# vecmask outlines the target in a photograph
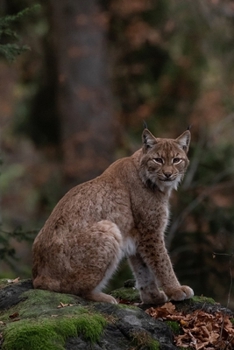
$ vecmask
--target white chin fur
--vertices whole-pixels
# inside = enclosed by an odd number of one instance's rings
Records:
[[[179,184],[181,179],[180,178],[178,179],[178,178],[172,181],[157,181],[157,184],[160,190],[162,191],[166,189],[169,190],[170,188],[170,190],[174,189],[177,190]]]

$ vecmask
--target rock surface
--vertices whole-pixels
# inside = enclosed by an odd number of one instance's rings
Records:
[[[173,343],[173,334],[171,329],[166,323],[159,319],[155,319],[149,316],[141,307],[122,304],[115,305],[104,303],[98,303],[88,302],[77,296],[33,289],[31,279],[19,282],[1,285],[0,294],[0,349],[5,350],[21,349],[26,350],[55,350],[59,349],[76,350],[80,349],[85,350],[131,350],[135,349],[144,350],[173,350],[178,349]],[[112,293],[126,302],[128,289],[131,303],[133,303],[132,297],[134,293],[136,301],[139,298],[132,287],[124,288]],[[213,307],[211,304],[187,301],[179,303],[179,307],[192,308]]]

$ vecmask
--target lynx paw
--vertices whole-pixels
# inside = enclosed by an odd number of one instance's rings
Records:
[[[93,293],[95,292],[91,293],[87,295],[86,294],[86,299],[99,302],[105,302],[113,304],[118,304],[117,300],[115,298],[110,295],[103,293],[99,292],[101,293]]]
[[[186,286],[180,286],[180,287],[176,289],[169,293],[168,294],[169,298],[176,301],[183,301],[181,300],[192,298],[194,296],[194,292],[193,291],[190,287]]]
[[[156,293],[151,292],[149,293],[141,293],[141,299],[144,304],[162,304],[168,301],[168,297],[166,295],[163,291],[160,291]]]

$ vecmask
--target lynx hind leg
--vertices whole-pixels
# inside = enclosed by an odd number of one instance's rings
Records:
[[[117,268],[122,257],[122,236],[117,225],[107,220],[102,220],[92,226],[89,230],[86,240],[90,240],[85,243],[86,254],[82,262],[79,260],[79,264],[81,263],[85,273],[85,275],[79,283],[82,283],[82,289],[81,293],[83,297],[89,300],[101,302],[117,303],[117,301],[111,296],[101,292]]]

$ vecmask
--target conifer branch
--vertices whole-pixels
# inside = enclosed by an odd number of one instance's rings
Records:
[[[19,45],[14,42],[18,41],[20,37],[19,36],[12,27],[16,23],[21,20],[26,16],[36,11],[40,8],[40,5],[34,5],[33,7],[25,9],[21,11],[14,15],[10,15],[6,16],[0,18],[0,57],[2,56],[10,62],[14,61],[17,56],[26,51],[30,49],[28,45]]]

